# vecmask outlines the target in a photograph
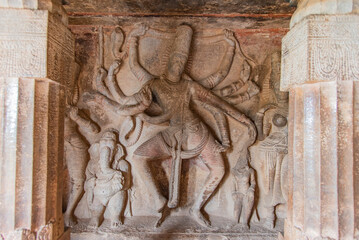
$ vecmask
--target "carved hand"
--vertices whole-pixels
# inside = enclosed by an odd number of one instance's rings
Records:
[[[230,146],[230,144],[228,143],[221,143],[223,144],[219,143],[216,139],[215,141],[216,147],[215,146],[215,151],[218,152],[226,152]]]
[[[152,100],[152,94],[150,88],[147,86],[146,86],[143,92],[142,101],[145,106],[149,106],[151,104]]]
[[[116,192],[122,190],[125,183],[125,179],[121,171],[116,171],[114,178],[113,176],[112,187],[113,191]]]
[[[117,60],[115,60],[112,64],[109,69],[108,75],[111,76],[115,75],[119,72],[120,68],[121,61]]]
[[[224,30],[224,34],[229,43],[233,46],[235,45],[236,37],[235,39],[234,32],[228,29],[224,29],[223,32]]]
[[[145,121],[146,121],[146,119],[148,115],[142,112],[142,113],[137,114],[137,116],[140,120]]]
[[[128,54],[128,51],[124,51],[119,53],[119,57],[118,60],[122,60],[126,58],[127,58]]]
[[[145,35],[146,31],[149,29],[147,25],[146,27],[146,25],[142,23],[137,26],[139,27],[137,27],[133,30],[130,32],[129,36],[132,37],[137,37]]]
[[[148,106],[150,105],[152,101],[152,97],[151,90],[150,90],[148,85],[142,88],[142,89],[137,96],[138,97],[137,100],[138,102],[144,104],[142,105]]]
[[[256,130],[257,130],[253,122],[249,119],[245,117],[246,118],[242,118],[241,122],[245,125],[247,126],[248,130],[248,134],[251,139],[255,140],[256,134],[257,133]]]
[[[105,76],[107,75],[107,70],[102,67],[101,66],[98,70],[98,75],[99,75],[101,79]]]
[[[249,87],[248,88],[248,93],[250,98],[258,94],[259,94],[260,90],[260,89],[254,82],[250,81],[248,83]]]
[[[77,120],[79,116],[78,115],[78,108],[74,106],[70,106],[69,113],[69,117],[74,121],[76,121]]]

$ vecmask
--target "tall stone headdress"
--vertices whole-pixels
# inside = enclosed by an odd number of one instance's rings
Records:
[[[193,31],[191,27],[187,25],[181,25],[177,28],[176,32],[176,36],[173,43],[171,51],[171,55],[174,54],[180,54],[185,56],[188,57],[191,45]]]

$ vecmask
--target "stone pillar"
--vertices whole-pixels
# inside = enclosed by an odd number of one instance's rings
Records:
[[[38,1],[29,0],[21,1],[0,1],[0,235],[0,239],[64,239],[64,228],[62,212],[63,126],[66,97],[66,91],[73,82],[74,58],[74,42],[71,32],[65,27],[62,17],[48,10],[38,9]]]
[[[290,188],[288,199],[288,213],[285,225],[285,239],[359,239],[359,81],[359,15],[352,14],[357,5],[356,1],[340,0],[336,1],[330,0],[310,1],[304,0],[298,3],[298,12],[293,16],[292,23],[293,27],[283,39],[282,52],[282,68],[281,89],[290,91],[289,120],[289,154],[290,160],[288,181]],[[320,7],[324,14],[317,9],[319,15],[306,14],[305,10],[314,11],[316,7]],[[335,6],[337,10],[346,8],[348,14],[327,14],[334,13]],[[314,9],[309,8],[312,3]]]

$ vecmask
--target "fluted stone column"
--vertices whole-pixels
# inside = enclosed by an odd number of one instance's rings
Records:
[[[281,89],[290,91],[289,122],[289,146],[290,152],[289,181],[290,189],[288,199],[288,213],[285,225],[285,239],[359,239],[359,233],[359,56],[359,16],[355,12],[359,1],[335,0],[302,0],[298,5],[297,12],[293,15],[291,31],[283,38],[282,53],[282,68]]]
[[[30,0],[24,1],[8,1],[0,0],[0,235],[0,239],[65,239],[63,218],[62,213],[63,126],[66,97],[66,92],[73,83],[74,55],[74,41],[71,33],[64,24],[62,16],[52,12],[53,6],[52,2]],[[47,7],[41,10],[39,5]]]

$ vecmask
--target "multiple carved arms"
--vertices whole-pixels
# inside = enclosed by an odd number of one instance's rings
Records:
[[[235,38],[233,32],[227,29],[224,30],[225,39],[229,44],[229,45],[220,65],[218,71],[217,71],[204,79],[202,79],[198,81],[201,85],[205,87],[205,88],[212,89],[222,82],[228,74],[231,68],[235,51]],[[224,37],[220,36],[218,40],[222,41]]]
[[[259,93],[260,91],[259,87],[253,82],[249,81],[244,84],[243,83],[238,81],[231,84],[223,88],[218,91],[220,96],[224,97],[227,101],[235,105],[239,104],[248,100]],[[245,91],[242,89],[246,89]]]
[[[153,79],[154,77],[147,71],[141,66],[138,60],[138,37],[143,36],[146,32],[148,29],[148,27],[144,25],[140,25],[140,26],[132,31],[129,35],[129,62],[130,68],[132,72],[141,83],[145,83]]]
[[[214,94],[209,90],[206,89],[200,85],[195,83],[192,83],[191,88],[192,95],[192,100],[196,101],[200,103],[200,105],[204,106],[204,104],[210,105],[215,108],[220,110],[224,113],[230,116],[236,120],[242,123],[248,127],[249,135],[253,143],[255,141],[256,137],[256,128],[252,121],[243,114],[241,113],[235,108]]]
[[[212,106],[205,103],[202,103],[202,106],[210,112],[214,117],[221,136],[221,144],[218,143],[218,151],[223,152],[225,152],[230,146],[229,129],[227,120],[224,114],[218,109]]]
[[[92,136],[99,133],[100,132],[100,128],[97,124],[92,121],[85,118],[79,115],[79,110],[78,108],[74,106],[70,106],[68,112],[68,117],[77,124],[82,134],[84,134],[84,135],[87,140],[91,139]]]
[[[126,96],[120,88],[117,83],[116,79],[116,75],[119,71],[120,64],[120,60],[115,60],[110,67],[107,76],[105,74],[108,72],[104,69],[100,68],[96,81],[97,91],[100,93],[84,93],[84,101],[88,103],[93,103],[97,104],[101,103],[103,107],[111,109],[114,112],[120,115],[124,116],[128,116],[137,114],[143,111],[148,108],[152,101],[152,96],[150,91],[148,87],[144,86],[139,92],[131,96]]]
[[[143,36],[147,31],[151,33],[151,35],[158,36],[162,38],[167,38],[173,37],[172,34],[164,33],[154,29],[150,29],[144,25],[140,25],[140,26],[132,31],[129,35],[129,44],[128,48],[129,54],[129,62],[130,68],[132,72],[141,83],[145,83],[155,78],[150,73],[141,66],[138,60],[138,37]],[[209,89],[211,89],[215,87],[225,79],[229,72],[232,64],[236,46],[236,40],[232,31],[225,29],[224,32],[225,38],[224,40],[222,35],[211,37],[211,42],[219,42],[225,40],[230,44],[229,45],[225,54],[222,60],[218,70],[214,73],[207,77],[198,81],[201,85]]]

